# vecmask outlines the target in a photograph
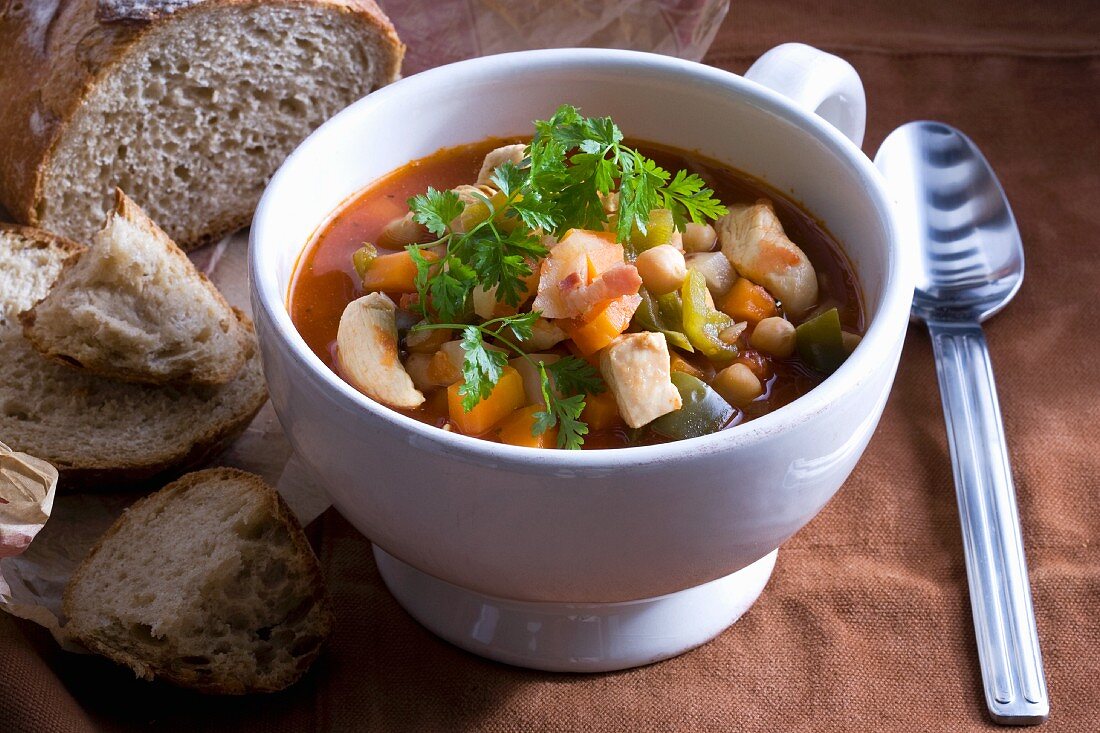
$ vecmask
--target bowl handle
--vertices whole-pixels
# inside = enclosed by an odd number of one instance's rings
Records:
[[[858,147],[862,145],[866,120],[866,101],[863,85],[857,72],[848,62],[836,56],[801,43],[786,43],[767,51],[746,71],[745,78],[770,88],[789,98],[798,106],[810,113],[815,113],[834,126]]]

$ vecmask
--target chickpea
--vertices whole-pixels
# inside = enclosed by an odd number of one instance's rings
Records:
[[[717,240],[716,230],[709,224],[698,224],[690,221],[685,227],[683,234],[683,249],[688,252],[709,252],[713,250]]]
[[[779,316],[763,318],[757,325],[750,337],[750,344],[755,348],[770,355],[781,358],[787,358],[793,354],[796,346],[796,329],[790,322]]]
[[[763,393],[762,383],[749,367],[741,363],[734,363],[717,374],[712,384],[715,390],[731,404],[742,407],[748,404]]]
[[[687,277],[687,271],[685,259],[682,253],[673,246],[667,244],[654,247],[639,254],[635,264],[646,288],[654,296],[664,295],[679,288]]]

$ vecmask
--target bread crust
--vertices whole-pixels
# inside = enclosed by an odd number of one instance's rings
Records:
[[[174,684],[209,694],[238,695],[260,692],[276,692],[292,685],[306,672],[319,655],[334,625],[334,616],[320,565],[301,526],[277,491],[257,475],[229,467],[217,467],[194,472],[185,475],[156,492],[137,501],[113,523],[92,548],[67,583],[63,596],[63,612],[67,619],[73,616],[73,592],[105,544],[125,526],[130,515],[148,504],[171,502],[190,489],[206,481],[227,478],[243,482],[259,496],[266,507],[287,529],[296,552],[309,560],[311,598],[320,610],[320,635],[322,642],[300,659],[290,678],[279,680],[279,684],[246,686],[238,679],[214,681],[187,674],[186,670],[160,669],[155,664],[104,644],[79,629],[65,627],[79,641],[91,650],[132,669],[137,676],[149,680],[160,678]]]
[[[155,480],[171,477],[208,462],[227,448],[244,432],[266,402],[267,393],[265,388],[255,395],[253,401],[238,413],[232,420],[213,427],[190,445],[176,451],[165,451],[160,455],[140,464],[116,465],[103,464],[65,465],[52,460],[59,473],[58,489],[64,493],[80,491],[106,491],[118,489],[142,489]]]
[[[196,13],[209,12],[212,8],[277,6],[324,7],[354,15],[388,42],[392,50],[383,79],[396,79],[405,50],[389,20],[373,0],[218,0],[186,6],[170,14],[103,22],[96,19],[97,0],[36,0],[9,7],[0,18],[0,101],[0,202],[19,223],[32,226],[40,223],[46,174],[65,130],[94,88],[154,34]],[[192,240],[178,242],[186,251],[218,239],[248,223],[252,212],[240,212],[212,222]]]
[[[88,247],[65,237],[28,225],[0,221],[0,232],[6,232],[15,234],[35,243],[42,248],[54,247],[65,253],[65,261],[84,252]]]

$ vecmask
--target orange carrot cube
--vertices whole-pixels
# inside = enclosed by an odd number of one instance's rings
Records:
[[[461,382],[448,386],[448,410],[451,421],[460,432],[469,435],[484,435],[510,414],[526,404],[526,393],[521,375],[512,367],[505,366],[501,378],[487,397],[478,403],[469,411],[463,410],[463,396],[458,392]]]

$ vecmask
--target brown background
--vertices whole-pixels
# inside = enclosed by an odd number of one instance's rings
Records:
[[[709,645],[674,660],[619,674],[577,676],[534,673],[487,662],[438,641],[401,611],[382,586],[365,541],[332,511],[311,528],[335,598],[338,628],[330,650],[305,681],[283,694],[245,699],[211,699],[140,681],[103,660],[65,655],[40,628],[0,614],[0,729],[12,731],[85,731],[137,727],[196,730],[535,731],[553,730],[964,731],[991,729],[983,705],[943,423],[927,335],[912,327],[895,388],[878,431],[851,479],[822,514],[785,546],[766,594],[740,622]],[[957,125],[977,141],[995,167],[1015,208],[1027,252],[1027,278],[1014,303],[987,326],[1013,461],[1052,707],[1048,731],[1100,730],[1100,463],[1096,450],[1100,409],[1100,307],[1097,300],[1100,254],[1100,3],[951,0],[917,2],[736,0],[706,62],[741,73],[759,53],[782,41],[801,40],[846,56],[864,77],[870,109],[866,150],[873,152],[889,130],[913,118],[934,118]]]

